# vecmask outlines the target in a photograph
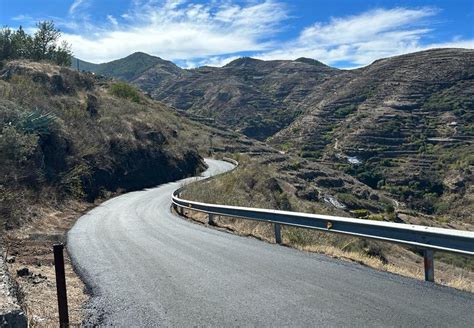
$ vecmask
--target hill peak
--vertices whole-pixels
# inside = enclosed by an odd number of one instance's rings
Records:
[[[152,59],[163,60],[162,58],[148,54],[144,52],[135,52],[119,60],[130,59],[136,59],[143,58]]]
[[[310,58],[305,57],[301,57],[297,59],[296,58],[295,62],[300,62],[316,66],[322,66],[327,67],[329,66],[317,60]]]
[[[237,59],[236,59],[225,65],[224,67],[236,67],[253,66],[259,63],[263,62],[263,60],[261,60],[249,57],[242,57]]]

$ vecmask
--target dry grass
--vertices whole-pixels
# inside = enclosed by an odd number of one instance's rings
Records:
[[[58,318],[54,263],[53,259],[52,244],[65,240],[65,235],[72,226],[78,217],[90,208],[90,204],[71,202],[64,206],[62,211],[46,207],[33,209],[39,218],[19,228],[8,232],[4,239],[9,255],[15,256],[15,262],[8,265],[9,272],[18,284],[21,297],[21,305],[27,316],[30,327],[52,327],[57,326]],[[65,251],[65,266],[70,322],[74,325],[80,325],[84,317],[83,306],[88,298],[85,292],[84,284],[74,271],[68,255]],[[26,267],[31,274],[24,277],[18,277],[17,271]]]
[[[21,268],[28,267],[33,276],[42,276],[36,280],[33,280],[28,277],[17,277],[17,281],[24,296],[22,306],[27,316],[30,327],[47,327],[56,326],[59,320],[58,314],[54,266],[50,265],[43,265],[40,267],[29,266],[20,263],[12,265],[10,269],[13,273]],[[66,275],[69,312],[70,323],[74,325],[80,325],[83,319],[84,315],[82,307],[88,298],[84,291],[84,286],[81,280],[76,276],[70,263],[65,265]]]

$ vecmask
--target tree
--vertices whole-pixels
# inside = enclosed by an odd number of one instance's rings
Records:
[[[12,58],[30,58],[32,54],[33,43],[33,39],[30,35],[26,34],[21,25],[16,32],[12,34],[11,40],[12,48]]]
[[[50,60],[55,52],[57,47],[57,43],[59,39],[61,34],[59,30],[55,28],[53,21],[43,21],[36,24],[38,30],[34,33],[33,44],[33,59],[38,60]]]
[[[11,40],[12,36],[12,32],[11,29],[5,26],[0,29],[0,60],[8,59],[11,58],[12,54],[12,44]]]
[[[71,66],[72,54],[71,48],[69,44],[65,41],[63,41],[60,46],[58,46],[51,59],[54,62],[59,65],[64,66]]]
[[[61,36],[60,30],[55,27],[53,21],[44,21],[37,24],[38,29],[35,33],[33,37],[26,33],[20,25],[19,30],[13,31],[7,27],[0,28],[0,61],[4,60],[21,59],[30,59],[38,61],[43,60],[47,60],[63,66],[71,66],[72,53],[70,45],[65,41],[58,45],[59,40]]]

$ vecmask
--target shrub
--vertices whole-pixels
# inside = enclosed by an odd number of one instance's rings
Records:
[[[353,104],[350,104],[345,106],[337,108],[334,112],[334,116],[338,118],[344,118],[349,115],[353,113],[357,110],[357,105]]]
[[[37,146],[38,137],[37,136],[20,132],[13,126],[8,125],[3,127],[0,133],[0,158],[2,159],[2,163],[7,163],[11,162],[13,166],[23,162],[27,160],[29,156],[33,154],[34,151]]]
[[[368,216],[369,215],[369,211],[365,209],[355,209],[357,210],[352,210],[349,212],[355,216],[355,217],[359,218],[363,218]]]
[[[43,111],[37,108],[34,111],[23,116],[15,125],[18,130],[28,134],[45,135],[50,133],[50,127],[56,118],[54,114],[48,113],[43,113]]]
[[[377,221],[382,221],[384,220],[384,216],[380,214],[372,214],[367,217],[367,219]]]
[[[133,102],[138,103],[140,102],[140,96],[138,91],[132,86],[126,83],[122,82],[117,82],[112,84],[110,90],[112,94],[118,97],[127,99]]]
[[[395,211],[395,209],[393,205],[391,204],[387,204],[385,207],[385,212],[389,214],[390,213],[394,213]]]

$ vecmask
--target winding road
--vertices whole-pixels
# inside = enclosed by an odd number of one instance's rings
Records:
[[[128,193],[110,200],[81,217],[68,235],[68,249],[78,271],[93,293],[88,309],[91,316],[87,323],[91,325],[130,327],[396,327],[471,327],[474,320],[474,298],[472,294],[375,270],[359,265],[231,234],[180,219],[170,212],[171,193],[191,178],[142,191]],[[232,169],[232,165],[223,161],[207,160],[209,168],[204,175],[209,176]]]

